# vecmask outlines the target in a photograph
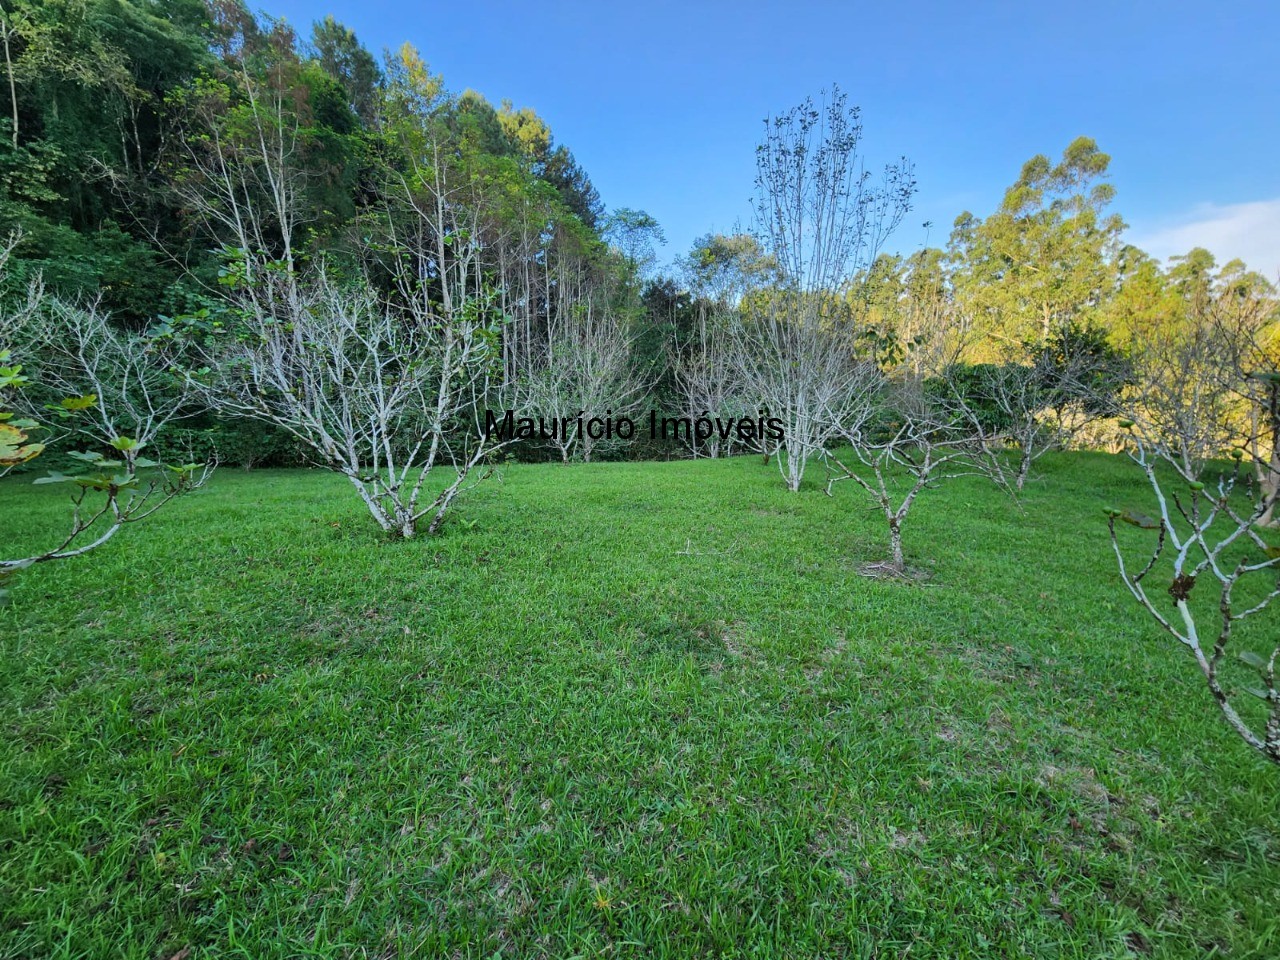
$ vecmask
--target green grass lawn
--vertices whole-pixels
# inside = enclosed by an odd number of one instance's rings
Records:
[[[905,531],[909,561],[934,573],[922,584],[865,579],[857,569],[885,556],[883,524],[849,484],[827,499],[818,481],[795,496],[755,457],[722,462],[514,466],[466,498],[438,538],[387,541],[343,481],[316,471],[220,472],[210,485],[86,559],[25,571],[0,619],[0,957],[269,957],[1280,957],[1280,775],[1231,736],[1186,652],[1164,637],[1122,590],[1100,506],[1149,507],[1140,474],[1121,458],[1076,453],[1048,458],[1020,513],[991,488],[966,480],[924,494]],[[0,539],[11,553],[56,529],[67,492],[12,479],[0,485]]]

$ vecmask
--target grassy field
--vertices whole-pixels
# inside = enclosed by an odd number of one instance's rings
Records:
[[[1230,736],[1185,653],[1158,633],[1120,586],[1100,506],[1145,506],[1141,477],[1122,459],[1081,454],[1050,457],[1019,511],[989,488],[966,480],[924,495],[905,532],[909,560],[934,574],[921,584],[865,579],[858,567],[885,556],[883,527],[850,485],[828,500],[817,483],[793,496],[758,458],[692,463],[516,466],[467,498],[441,536],[409,543],[383,539],[344,483],[320,472],[220,472],[209,486],[87,560],[26,571],[0,619],[0,958],[337,957],[1280,957],[1280,776]],[[0,485],[0,541],[13,551],[55,528],[66,492],[12,480]]]

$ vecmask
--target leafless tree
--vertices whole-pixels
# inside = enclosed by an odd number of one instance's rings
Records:
[[[1200,335],[1208,343],[1218,388],[1248,413],[1243,423],[1236,426],[1230,439],[1245,452],[1262,495],[1275,501],[1280,494],[1280,363],[1277,359],[1275,322],[1280,321],[1280,300],[1275,287],[1255,274],[1229,276],[1202,306],[1205,316],[1193,324],[1197,327],[1208,326],[1209,332]],[[1266,510],[1257,521],[1262,526],[1277,526],[1273,508]]]
[[[442,318],[429,292],[407,286],[405,298],[379,298],[367,280],[338,284],[322,268],[304,282],[286,281],[293,287],[287,297],[257,297],[244,303],[248,309],[255,302],[296,305],[296,311],[283,316],[246,309],[239,333],[211,340],[200,347],[210,377],[197,380],[213,408],[224,415],[251,417],[281,427],[295,437],[322,466],[346,477],[382,530],[410,539],[426,518],[428,534],[437,531],[451,503],[496,444],[487,440],[479,418],[495,343],[479,321]],[[442,489],[423,493],[435,467],[447,467],[449,480]]]
[[[204,485],[214,464],[163,465],[147,458],[143,453],[167,423],[193,411],[189,394],[160,349],[149,338],[117,329],[97,302],[77,303],[48,294],[37,280],[30,285],[26,302],[0,316],[0,358],[15,353],[26,362],[9,370],[4,411],[3,426],[20,433],[43,428],[47,437],[83,440],[91,449],[68,454],[83,464],[83,471],[69,475],[54,471],[34,483],[64,483],[72,488],[72,516],[67,529],[52,545],[25,556],[0,560],[0,582],[24,568],[45,562],[82,556],[104,545],[125,526],[145,520],[176,497]],[[39,443],[0,458],[0,472],[31,460],[45,448]]]
[[[1280,318],[1280,309],[1271,286],[1255,276],[1236,276],[1189,304],[1185,317],[1147,332],[1133,347],[1134,381],[1123,395],[1122,408],[1132,430],[1156,456],[1169,461],[1184,476],[1194,479],[1209,461],[1236,449],[1245,455],[1264,494],[1273,496],[1280,470],[1276,439],[1280,439],[1280,404],[1277,397],[1280,374],[1270,336],[1273,322]],[[1270,510],[1258,518],[1261,525],[1271,523]]]
[[[117,326],[98,301],[76,302],[46,293],[38,278],[30,287],[26,307],[0,318],[0,338],[26,359],[27,372],[36,387],[21,392],[19,403],[27,414],[40,419],[46,403],[75,405],[79,398],[86,401],[70,425],[72,433],[99,448],[115,447],[127,461],[142,454],[169,422],[200,412],[190,386],[175,371],[172,357],[164,342]]]
[[[307,219],[307,172],[303,162],[305,106],[278,67],[268,72],[266,81],[256,78],[240,60],[235,84],[216,79],[204,79],[179,95],[174,104],[176,127],[168,139],[169,187],[176,201],[206,238],[240,254],[239,263],[253,289],[265,294],[288,294],[291,288],[277,283],[257,285],[258,272],[281,265],[292,272],[297,270],[298,239]]]
[[[748,408],[738,375],[739,366],[735,364],[729,351],[731,315],[708,309],[705,305],[700,305],[694,341],[682,349],[677,346],[672,350],[672,365],[679,404],[678,415],[692,421],[702,417],[725,420],[755,417],[756,411]],[[713,458],[730,455],[737,438],[732,434],[722,439],[717,431],[706,442],[699,442],[696,436],[690,435],[685,439],[694,458],[703,455]]]
[[[915,187],[911,166],[905,160],[887,167],[878,182],[862,167],[857,154],[863,133],[859,114],[836,89],[824,104],[810,101],[766,123],[766,137],[757,150],[756,228],[762,248],[775,259],[778,281],[743,298],[743,321],[734,332],[733,357],[746,396],[784,423],[785,455],[779,450],[778,464],[789,490],[799,490],[807,462],[833,437],[834,423],[848,419],[852,411],[843,409],[861,378],[855,332],[849,305],[848,289],[907,211]]]
[[[1246,277],[1236,279],[1193,303],[1183,321],[1149,333],[1136,353],[1137,379],[1124,398],[1131,457],[1143,472],[1156,504],[1155,518],[1133,509],[1107,509],[1113,547],[1125,587],[1164,630],[1191,651],[1212,695],[1230,726],[1246,743],[1273,762],[1280,763],[1280,695],[1277,691],[1276,670],[1280,647],[1238,625],[1266,610],[1280,592],[1280,551],[1261,534],[1271,524],[1280,490],[1280,466],[1274,445],[1280,436],[1279,374],[1266,348],[1266,329],[1275,316],[1275,303],[1269,286]],[[1140,569],[1127,563],[1116,521],[1154,532],[1155,542]],[[1146,589],[1156,577],[1167,581],[1175,615],[1168,615]],[[1229,677],[1237,659],[1256,675],[1257,683],[1242,688]],[[1252,693],[1262,701],[1261,711],[1233,696],[1238,692]]]
[[[904,577],[907,571],[901,535],[909,514],[922,491],[943,481],[964,476],[982,476],[1005,486],[1005,475],[987,432],[961,392],[943,377],[927,378],[905,367],[886,376],[867,365],[854,414],[835,421],[837,437],[849,447],[852,459],[831,451],[825,457],[832,470],[825,489],[830,496],[836,483],[850,479],[877,505],[887,525],[891,560],[869,567],[869,571]]]
[[[1131,378],[1129,359],[1107,342],[1105,334],[1068,324],[1041,343],[1012,344],[993,341],[982,354],[993,357],[993,362],[970,364],[956,361],[974,347],[971,337],[948,334],[948,379],[965,398],[967,415],[977,419],[984,433],[1015,452],[1017,466],[1012,475],[1015,488],[1022,491],[1036,461],[1049,451],[1069,445],[1088,424],[1117,415],[1117,398]],[[945,312],[956,313],[944,292],[935,298]],[[956,329],[971,330],[971,325],[959,322]]]
[[[405,169],[380,186],[380,203],[357,219],[340,267],[299,257],[297,244],[307,203],[303,163],[305,106],[291,97],[288,78],[271,71],[264,83],[244,71],[235,90],[214,80],[197,86],[189,97],[173,183],[188,212],[223,249],[226,261],[220,290],[229,320],[218,334],[197,336],[191,347],[207,375],[190,377],[217,413],[269,422],[291,433],[319,464],[347,478],[381,529],[405,538],[438,529],[459,491],[486,471],[476,471],[498,444],[484,432],[481,419],[493,372],[500,371],[500,322],[485,258],[486,226],[483,188],[434,137],[429,123],[404,135]],[[443,488],[429,481],[439,466],[447,471]],[[235,112],[236,123],[218,122],[227,112]]]
[[[677,329],[669,348],[669,360],[679,403],[677,414],[692,421],[702,417],[725,420],[757,417],[759,412],[744,392],[734,349],[734,335],[740,321],[743,299],[748,291],[767,285],[776,275],[776,265],[750,233],[728,236],[712,234],[700,239],[683,262],[684,276],[694,300],[695,322],[693,330],[683,339]],[[722,438],[718,431],[703,443],[694,434],[686,437],[691,455],[717,457],[730,454],[738,440],[734,433]],[[764,437],[756,442],[766,444]]]
[[[798,305],[803,296],[792,291],[775,290],[756,293],[743,321],[733,329],[732,354],[735,376],[740,385],[741,396],[784,424],[785,443],[777,452],[777,464],[789,490],[798,491],[809,459],[821,454],[837,433],[835,424],[850,420],[858,409],[865,364],[853,326],[843,318],[827,324],[817,315],[797,323],[792,320],[809,309]]]
[[[991,432],[964,385],[956,380],[957,360],[966,343],[955,331],[967,328],[943,290],[922,293],[921,302],[910,306],[910,312],[920,318],[915,338],[887,354],[893,362],[864,360],[849,401],[827,409],[828,422],[836,438],[850,448],[849,456],[830,451],[824,456],[830,470],[826,491],[831,496],[835,485],[849,479],[874,502],[886,521],[891,559],[868,570],[901,577],[907,573],[901,532],[921,492],[945,480],[966,476],[982,476],[1004,488],[1009,485]],[[956,322],[941,322],[950,315]]]
[[[1245,690],[1263,701],[1263,710],[1255,721],[1251,713],[1242,714],[1233,703],[1231,686],[1223,679],[1223,667],[1239,645],[1236,635],[1239,623],[1264,611],[1280,593],[1280,551],[1262,538],[1254,526],[1276,506],[1276,485],[1241,484],[1241,455],[1236,457],[1236,467],[1208,484],[1201,480],[1201,468],[1157,440],[1148,440],[1135,428],[1131,457],[1142,468],[1159,507],[1155,519],[1133,510],[1107,509],[1109,529],[1121,576],[1128,590],[1164,630],[1191,651],[1212,695],[1230,726],[1247,744],[1280,765],[1280,695],[1276,680],[1280,646],[1271,641],[1269,655],[1245,648],[1235,655],[1257,675],[1260,684]],[[1156,542],[1145,565],[1136,571],[1127,564],[1117,531],[1116,520],[1156,532]],[[1167,592],[1177,616],[1167,616],[1147,591],[1148,578],[1159,572],[1170,578]],[[1196,587],[1210,577],[1216,588],[1204,604],[1193,610],[1192,595]],[[1186,485],[1183,491],[1170,490],[1172,485]],[[1237,591],[1247,598],[1239,601]]]
[[[1050,401],[1045,392],[1053,388],[1045,382],[1037,365],[1010,362],[1002,364],[979,365],[975,370],[972,400],[982,408],[982,414],[993,430],[1017,452],[1018,464],[1014,477],[1015,488],[1019,491],[1023,489],[1035,462],[1050,450],[1058,448],[1064,443],[1067,435],[1060,425],[1043,415]]]
[[[553,321],[541,353],[516,391],[525,413],[537,415],[558,425],[548,443],[558,451],[566,464],[579,451],[584,462],[590,462],[599,440],[582,418],[631,417],[646,398],[650,386],[635,365],[631,338],[621,318],[609,308],[608,297],[588,289],[573,310],[563,312]]]

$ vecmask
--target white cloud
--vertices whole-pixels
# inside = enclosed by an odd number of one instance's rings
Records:
[[[1155,223],[1135,225],[1128,233],[1127,240],[1161,260],[1184,253],[1195,247],[1203,247],[1212,252],[1220,263],[1239,258],[1251,268],[1272,279],[1280,275],[1280,198],[1225,205],[1207,203],[1198,205],[1186,214]]]

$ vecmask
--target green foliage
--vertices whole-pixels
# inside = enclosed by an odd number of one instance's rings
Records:
[[[1085,326],[1074,321],[1057,327],[1032,355],[1039,389],[1046,395],[1046,406],[1060,407],[1077,402],[1090,414],[1113,417],[1117,411],[1117,402],[1123,389],[1133,383],[1135,375],[1131,361],[1123,349],[1114,345],[1106,330],[1100,326]]]
[[[1043,385],[1037,381],[1035,368],[1019,364],[957,363],[946,370],[945,383],[933,381],[930,385],[935,393],[958,396],[988,436],[999,436],[1010,432],[1016,425],[1015,412],[1001,402],[1001,391],[1019,392],[1028,397],[1031,412],[1037,412],[1049,406],[1050,397]]]
[[[216,265],[208,252],[223,241],[182,202],[182,188],[212,194],[189,150],[253,146],[251,119],[269,103],[283,106],[295,125],[303,193],[298,198],[307,235],[296,238],[298,256],[341,256],[361,215],[423,155],[424,138],[443,135],[464,154],[469,175],[492,176],[497,161],[509,161],[519,173],[506,177],[515,194],[541,202],[544,190],[558,203],[554,219],[577,218],[594,230],[601,206],[590,180],[533,110],[495,109],[476,93],[452,96],[409,46],[388,60],[385,73],[351,30],[328,16],[314,25],[309,44],[302,44],[285,22],[259,18],[237,0],[205,5],[198,0],[14,0],[6,15],[17,96],[17,122],[0,109],[0,216],[25,235],[8,271],[10,288],[20,288],[38,274],[53,292],[72,297],[102,296],[104,306],[127,324],[148,325],[157,314],[190,308],[191,288],[178,274],[206,277]],[[267,98],[252,107],[248,93]]]
[[[313,25],[312,43],[318,65],[338,83],[344,95],[346,105],[362,124],[369,126],[375,121],[383,78],[376,61],[371,53],[361,46],[354,32],[339,23],[330,15]]]
[[[39,424],[29,419],[15,417],[12,411],[5,409],[5,395],[7,391],[17,389],[28,383],[28,378],[23,374],[21,365],[10,363],[11,353],[7,350],[0,350],[0,476],[19,466],[26,464],[42,453],[45,448],[44,444],[30,441],[29,432],[39,429]]]
[[[1090,138],[1079,137],[1068,146],[1057,165],[1041,154],[1025,163],[1018,179],[1006,192],[999,209],[984,220],[966,212],[956,219],[948,253],[953,266],[957,297],[980,319],[985,331],[1013,341],[1045,341],[1063,323],[1089,321],[1103,308],[1115,292],[1118,272],[1116,256],[1124,223],[1118,215],[1106,212],[1114,197],[1114,189],[1103,181],[1111,159]]]

